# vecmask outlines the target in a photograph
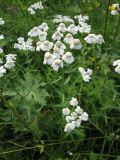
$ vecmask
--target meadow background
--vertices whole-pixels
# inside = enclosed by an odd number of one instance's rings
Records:
[[[27,8],[32,4],[38,1],[36,0],[0,0],[0,17],[5,20],[5,25],[0,27],[0,34],[4,35],[5,39],[2,43],[5,54],[11,53],[17,55],[16,65],[15,69],[10,72],[0,79],[0,156],[0,160],[78,160],[120,160],[120,84],[120,75],[115,73],[112,64],[113,61],[120,58],[120,26],[117,28],[119,16],[112,16],[108,11],[108,0],[42,0],[45,9],[41,11],[37,11],[35,15],[31,15],[27,12]],[[75,63],[69,66],[66,66],[58,72],[54,72],[51,68],[43,64],[43,57],[41,53],[20,51],[14,49],[14,43],[16,43],[18,36],[27,37],[28,31],[34,27],[39,25],[43,22],[46,22],[50,28],[51,35],[54,32],[55,26],[52,21],[53,21],[54,15],[58,14],[71,16],[71,18],[80,13],[84,15],[89,15],[90,18],[89,22],[92,27],[92,32],[96,34],[103,34],[106,43],[101,46],[93,47],[89,46],[81,55],[80,51],[75,51]],[[69,134],[64,132],[65,121],[62,113],[62,109],[67,106],[71,97],[77,97],[82,107],[89,115],[89,120],[87,123],[83,123],[80,128],[75,130]],[[86,84],[78,74],[78,67],[81,66],[90,66],[94,71],[91,82]],[[115,0],[110,3],[119,3],[119,0]]]

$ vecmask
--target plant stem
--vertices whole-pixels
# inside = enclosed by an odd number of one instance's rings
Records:
[[[110,0],[108,0],[108,3],[106,13],[105,23],[104,32],[104,41],[106,39],[106,35],[107,27],[108,18],[109,10]]]

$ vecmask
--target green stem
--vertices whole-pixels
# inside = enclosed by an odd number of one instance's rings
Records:
[[[104,34],[104,41],[106,39],[106,35],[107,27],[108,18],[109,10],[110,0],[108,0],[108,3],[107,8],[105,21]]]
[[[120,14],[118,20],[117,24],[116,29],[113,40],[112,46],[110,52],[108,56],[109,56],[108,61],[108,65],[110,63],[112,52],[114,48],[117,36],[120,25]]]

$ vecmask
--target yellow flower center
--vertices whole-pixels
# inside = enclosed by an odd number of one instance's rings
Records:
[[[116,7],[114,5],[110,5],[109,8],[110,11],[112,11],[116,10]]]

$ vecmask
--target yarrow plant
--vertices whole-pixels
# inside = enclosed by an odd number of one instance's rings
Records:
[[[1,17],[5,17],[6,21],[0,18],[0,108],[0,159],[6,160],[27,159],[62,159],[82,159],[96,160],[99,159],[119,159],[119,141],[120,137],[119,122],[120,109],[119,104],[120,91],[119,80],[120,76],[119,35],[120,22],[119,9],[120,8],[118,4],[111,5],[111,13],[117,17],[111,17],[108,7],[111,0],[103,1],[95,0],[97,1],[83,0],[81,4],[76,0],[73,1],[67,0],[63,3],[53,0],[31,0],[32,6],[29,1],[17,0],[8,2],[2,1],[2,9],[0,5],[0,11]],[[56,15],[58,11],[64,15]],[[76,98],[71,96],[76,94]],[[87,15],[81,15],[82,12]],[[88,14],[91,16],[90,20]],[[25,36],[25,31],[27,31]],[[13,44],[14,47],[12,51]]]
[[[101,35],[89,34],[91,30],[91,26],[87,24],[87,22],[89,20],[89,16],[84,16],[80,14],[74,17],[76,19],[72,19],[68,16],[57,15],[53,21],[53,22],[58,24],[56,29],[54,33],[52,34],[51,39],[48,39],[50,30],[47,23],[42,23],[40,26],[36,27],[36,26],[31,29],[28,33],[29,38],[28,38],[26,42],[23,37],[19,37],[18,39],[18,43],[15,43],[14,48],[16,48],[20,50],[24,50],[42,52],[44,53],[44,59],[43,64],[47,64],[51,66],[52,67],[54,71],[58,71],[59,69],[64,67],[64,63],[71,64],[75,61],[74,55],[73,54],[74,50],[81,50],[83,46],[81,42],[82,40],[77,37],[79,33],[83,34],[88,34],[90,35],[86,36],[84,39],[87,43],[92,44],[100,44],[104,43],[104,39],[103,39],[102,35]],[[36,46],[32,45],[36,43]],[[77,23],[78,25],[74,24]]]
[[[54,21],[53,19],[53,23],[66,23],[64,22],[70,23],[74,23],[74,20],[72,19],[68,16],[56,15]]]
[[[30,38],[26,39],[28,40],[26,42],[23,37],[20,37],[16,40],[19,42],[14,44],[14,48],[17,49],[27,51],[34,51],[35,49],[36,48],[32,46],[32,41],[34,41]]]
[[[63,108],[63,110],[62,110],[64,117],[65,115],[66,124],[64,130],[64,132],[70,132],[77,128],[79,128],[81,125],[82,121],[88,121],[88,114],[85,112],[83,110],[78,104],[78,100],[76,98],[72,97],[71,101],[70,99],[70,104],[72,107],[71,109],[67,108]]]
[[[41,1],[39,2],[38,2],[32,5],[28,8],[28,12],[33,15],[34,14],[36,13],[36,10],[40,10],[44,9],[44,8]]]
[[[90,34],[83,39],[89,44],[103,44],[104,43],[104,39],[103,39],[102,35],[100,35]]]
[[[15,66],[16,55],[15,54],[11,54],[5,55],[6,59],[6,62],[4,62],[4,56],[3,52],[4,52],[2,48],[0,46],[0,77],[3,77],[4,75],[7,71],[8,70],[10,70],[14,68]],[[1,17],[0,22],[2,25],[5,23],[3,19]],[[0,43],[2,39],[3,40],[4,40],[4,36],[2,35],[0,35]]]
[[[85,69],[81,67],[79,67],[79,70],[81,74],[83,79],[85,82],[89,82],[91,78],[90,76],[92,75],[93,71],[92,70],[88,68],[86,72]]]

